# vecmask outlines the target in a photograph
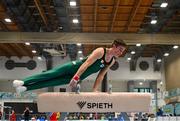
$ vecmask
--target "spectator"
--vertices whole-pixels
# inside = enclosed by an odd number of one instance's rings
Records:
[[[12,110],[12,112],[10,116],[10,121],[16,121],[16,115],[14,110]]]
[[[157,112],[157,116],[163,116],[163,112],[160,107]]]
[[[0,107],[0,121],[2,118],[2,112]]]
[[[25,121],[29,121],[30,116],[29,118],[30,115],[30,112],[29,107],[26,107],[23,114],[24,115],[24,119]]]
[[[53,112],[50,116],[50,121],[57,121],[57,112]]]

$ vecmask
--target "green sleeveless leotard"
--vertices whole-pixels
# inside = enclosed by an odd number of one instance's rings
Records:
[[[81,65],[87,60],[87,56],[86,58],[82,60],[78,60],[63,64],[56,67],[51,70],[49,70],[40,74],[35,75],[28,77],[24,79],[23,78],[24,84],[24,86],[26,86],[28,91],[29,90],[37,89],[45,87],[61,85],[66,84],[68,84]],[[84,79],[90,75],[97,72],[106,66],[110,64],[113,60],[113,57],[110,62],[107,63],[105,60],[106,50],[104,47],[104,54],[102,58],[98,59],[89,67],[87,69],[80,77],[80,81]]]

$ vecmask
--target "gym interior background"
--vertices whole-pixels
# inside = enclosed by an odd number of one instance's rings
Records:
[[[28,106],[32,111],[31,116],[32,120],[38,119],[50,120],[50,116],[60,114],[52,112],[48,114],[37,112],[36,98],[39,93],[46,92],[65,92],[67,85],[45,88],[25,93],[21,95],[16,94],[15,90],[12,86],[13,79],[21,79],[31,75],[43,72],[65,62],[83,58],[89,55],[95,48],[103,46],[108,47],[114,39],[123,39],[128,45],[128,49],[126,54],[119,58],[113,66],[108,72],[100,88],[101,91],[107,91],[108,85],[112,85],[112,92],[146,92],[152,94],[152,98],[151,109],[149,113],[122,113],[118,112],[106,113],[66,113],[65,118],[69,120],[77,120],[81,119],[92,120],[145,120],[156,119],[160,121],[170,120],[180,121],[180,88],[180,52],[179,48],[180,40],[180,0],[90,0],[1,0],[0,3],[0,89],[0,104],[2,113],[1,120],[9,120],[11,113],[11,109],[15,110],[17,120],[23,120],[23,110]],[[84,80],[81,84],[81,92],[91,92],[96,74]],[[62,113],[58,119],[61,120],[64,114]]]

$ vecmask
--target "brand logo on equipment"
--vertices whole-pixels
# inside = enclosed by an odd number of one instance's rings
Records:
[[[81,111],[82,108],[91,109],[112,109],[113,107],[113,103],[107,102],[91,102],[83,101],[79,101],[75,104],[77,104]]]
[[[80,109],[82,109],[86,103],[86,101],[81,101],[77,102],[77,104],[78,105]]]

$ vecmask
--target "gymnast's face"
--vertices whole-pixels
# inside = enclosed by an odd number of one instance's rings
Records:
[[[114,55],[117,59],[119,57],[125,52],[126,48],[125,47],[120,45],[118,46],[113,45],[113,57]]]

